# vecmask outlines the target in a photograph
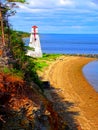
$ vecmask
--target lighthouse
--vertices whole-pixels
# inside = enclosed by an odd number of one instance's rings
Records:
[[[29,46],[31,49],[27,51],[27,55],[33,57],[42,57],[42,52],[40,42],[38,30],[38,27],[36,26],[32,26],[30,38],[30,41]]]

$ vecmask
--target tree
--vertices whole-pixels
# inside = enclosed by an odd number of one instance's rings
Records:
[[[1,8],[1,4],[0,6],[0,19],[1,27],[2,39],[2,44],[5,45],[4,34],[4,30],[2,17],[2,13],[1,10],[2,12]]]
[[[7,1],[7,4],[5,4],[3,4],[0,0],[0,25],[1,23],[0,28],[0,32],[1,38],[0,39],[2,39],[2,46],[5,46],[5,34],[4,30],[6,30],[8,34],[8,46],[10,42],[9,33],[10,33],[9,30],[10,26],[8,21],[8,17],[15,14],[15,11],[12,10],[13,7],[16,7],[16,4],[13,2],[17,2],[24,3],[27,1],[25,0],[5,0]],[[9,2],[10,4],[11,2],[10,7],[7,5]]]

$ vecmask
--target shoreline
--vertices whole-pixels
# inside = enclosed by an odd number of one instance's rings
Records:
[[[87,80],[97,93],[98,93],[98,87],[97,76],[98,78],[97,74],[97,70],[96,70],[98,62],[98,59],[95,60],[85,65],[82,70],[84,76]]]
[[[70,111],[75,112],[79,113],[73,116],[73,120],[77,120],[78,123],[82,130],[92,130],[90,129],[97,130],[98,128],[98,94],[94,89],[88,82],[84,76],[83,72],[82,71],[83,66],[90,62],[91,61],[95,60],[95,58],[91,58],[74,56],[66,56],[62,58],[61,58],[52,64],[47,71],[45,77],[43,78],[47,79],[54,88],[55,89],[61,89],[61,92],[58,93],[58,97],[60,98],[62,97],[64,102],[65,101],[75,104],[73,106],[68,108],[69,110]],[[66,120],[66,113],[64,117],[64,109],[62,114],[58,114],[61,116],[62,115],[63,120],[67,121],[67,122],[73,129],[73,123],[68,117]],[[53,101],[53,102],[57,103],[53,98],[53,94],[50,92],[51,97]],[[59,113],[60,113],[59,110],[55,110]],[[61,102],[62,104],[62,101]]]

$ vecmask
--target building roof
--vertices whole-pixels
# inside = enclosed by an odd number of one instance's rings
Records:
[[[39,28],[35,25],[33,26],[31,27],[33,28]]]

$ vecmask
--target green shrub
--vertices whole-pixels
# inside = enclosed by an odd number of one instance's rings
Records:
[[[23,74],[24,80],[26,80],[29,84],[32,80],[33,81],[37,84],[38,84],[40,88],[42,88],[42,84],[38,77],[37,73],[36,72],[36,64],[34,63],[34,59],[26,55],[26,48],[22,40],[22,35],[18,35],[21,34],[16,32],[17,31],[12,31],[11,29],[11,42],[10,47],[12,52],[13,58],[17,61],[13,63],[13,67],[17,74],[19,73],[17,72],[21,72],[22,76]]]

